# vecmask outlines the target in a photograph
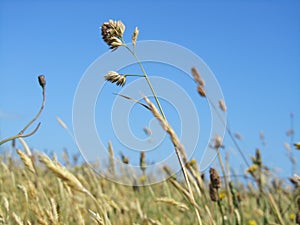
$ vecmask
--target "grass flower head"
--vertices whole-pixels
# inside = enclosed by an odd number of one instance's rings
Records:
[[[118,47],[123,45],[122,38],[123,38],[123,34],[125,30],[125,25],[119,20],[120,21],[109,20],[109,22],[106,22],[102,24],[101,28],[101,32],[103,40],[107,43],[108,46],[110,46],[110,49],[116,50]]]
[[[126,82],[126,78],[125,76],[114,71],[109,71],[104,77],[106,81],[108,81],[112,83],[116,83],[118,87],[119,86],[124,86]]]

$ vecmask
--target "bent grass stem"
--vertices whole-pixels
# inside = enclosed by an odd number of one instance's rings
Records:
[[[134,52],[126,45],[125,44],[126,49],[133,55],[136,61],[139,65],[139,66],[143,73],[149,87],[152,93],[160,112],[165,120],[166,120],[166,117],[163,110],[156,93],[153,87],[151,82],[150,81],[148,76],[140,60],[135,53],[136,52]]]

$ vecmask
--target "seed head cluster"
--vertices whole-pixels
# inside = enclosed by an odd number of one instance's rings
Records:
[[[120,21],[109,20],[109,22],[106,22],[102,24],[101,29],[102,38],[112,50],[116,50],[118,47],[123,45],[122,39],[124,31],[125,31],[125,25],[119,20]]]
[[[114,71],[110,71],[104,76],[105,80],[106,80],[112,83],[116,83],[117,86],[124,86],[126,82],[126,78],[125,76]]]

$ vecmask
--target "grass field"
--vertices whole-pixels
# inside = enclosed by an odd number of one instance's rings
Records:
[[[107,180],[95,174],[91,168],[84,164],[79,165],[70,163],[71,159],[65,158],[64,166],[55,159],[51,159],[43,153],[31,153],[29,149],[23,150],[17,149],[20,159],[6,156],[1,156],[0,175],[0,197],[1,201],[0,214],[0,224],[7,224],[133,224],[197,224],[194,206],[198,209],[203,224],[247,224],[251,225],[258,224],[295,224],[299,201],[299,177],[293,177],[294,184],[286,180],[281,180],[269,174],[267,170],[263,169],[263,162],[259,162],[258,154],[253,159],[253,164],[244,175],[253,178],[247,180],[235,178],[228,184],[230,193],[227,193],[223,179],[215,178],[210,179],[207,172],[204,177],[195,170],[190,174],[190,180],[196,204],[192,204],[189,193],[182,178],[173,176],[161,183],[150,186],[143,186],[144,176],[139,177],[133,186],[124,186]],[[219,185],[215,192],[210,187],[216,180]],[[193,159],[187,167],[195,168],[196,163]],[[168,172],[167,166],[164,172]]]

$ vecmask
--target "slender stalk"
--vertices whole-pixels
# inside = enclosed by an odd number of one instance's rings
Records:
[[[39,123],[32,132],[31,132],[27,134],[22,135],[18,134],[5,139],[1,141],[0,140],[0,145],[1,145],[9,141],[11,141],[15,139],[21,138],[28,137],[34,134],[39,128],[41,123]]]
[[[219,111],[214,104],[209,98],[207,95],[206,97],[208,101],[214,109],[224,125],[226,130],[230,137],[233,143],[238,150],[244,161],[248,168],[249,166],[250,168],[250,164],[249,164],[247,159],[245,155],[235,139],[228,124],[229,124],[229,122],[225,123],[225,122],[219,113]]]
[[[133,55],[142,71],[146,80],[156,102],[160,112],[165,120],[166,120],[166,117],[163,110],[161,105],[159,101],[156,93],[153,87],[145,70],[140,60],[135,53],[136,52],[134,52],[126,45],[125,44],[126,49]]]
[[[149,87],[155,100],[161,114],[161,115],[166,122],[167,122],[167,120],[159,100],[156,93],[142,64],[140,60],[137,56],[134,50],[133,52],[125,43],[124,45],[129,52],[133,55],[135,59],[143,73]],[[181,168],[183,172],[184,178],[186,182],[191,198],[191,202],[193,206],[197,205],[196,204],[188,177],[186,169],[184,164],[182,160],[180,151],[178,148],[178,146],[174,145],[174,148]],[[202,225],[202,222],[199,211],[196,207],[194,207],[196,214],[199,225]]]
[[[225,216],[221,203],[220,199],[218,199],[217,202],[218,207],[222,217],[222,225],[223,225],[227,224],[225,222]]]
[[[190,183],[188,177],[187,172],[185,166],[182,161],[179,150],[174,146],[176,153],[177,156],[181,166],[184,176],[186,183],[188,187],[189,192],[191,197],[192,205],[195,206],[196,202],[192,191]],[[200,214],[197,208],[194,207],[198,221],[199,225],[202,225],[202,221],[200,215]]]
[[[43,88],[42,91],[43,89],[42,96],[43,94],[43,99],[40,109],[34,118],[19,132],[20,135],[24,135],[22,134],[36,121],[42,112],[44,108],[46,99],[46,89],[44,86]]]
[[[39,117],[43,110],[45,105],[46,99],[46,89],[45,84],[41,84],[40,82],[40,84],[42,87],[43,93],[42,91],[43,98],[42,103],[40,109],[33,119],[28,123],[25,126],[19,133],[13,136],[7,138],[1,141],[0,140],[0,145],[1,145],[9,141],[14,140],[19,138],[23,138],[28,137],[36,133],[39,128],[41,123],[38,123],[34,130],[32,132],[25,134],[24,133]],[[44,81],[45,83],[45,80]]]
[[[198,210],[195,206],[196,204],[188,177],[187,172],[185,165],[186,162],[187,164],[187,158],[185,154],[185,151],[183,147],[180,143],[178,138],[174,131],[170,126],[166,119],[165,120],[159,111],[153,103],[145,96],[144,95],[144,99],[147,103],[150,109],[150,110],[156,118],[160,121],[161,125],[163,128],[169,135],[173,144],[175,151],[177,157],[181,168],[183,172],[184,178],[188,188],[190,199],[189,197],[190,202],[194,207],[195,213],[196,211],[198,221],[200,225],[202,224],[200,214]]]
[[[224,179],[225,186],[227,198],[228,203],[230,211],[232,211],[232,207],[231,200],[230,192],[227,178],[225,169],[221,155],[219,150],[217,150],[217,154],[218,158],[220,164]]]
[[[268,193],[267,196],[269,200],[271,207],[273,213],[277,220],[279,224],[283,225],[285,224],[281,215],[281,213],[271,193]]]
[[[129,76],[138,77],[146,77],[144,75],[138,74],[124,74],[125,77]]]

